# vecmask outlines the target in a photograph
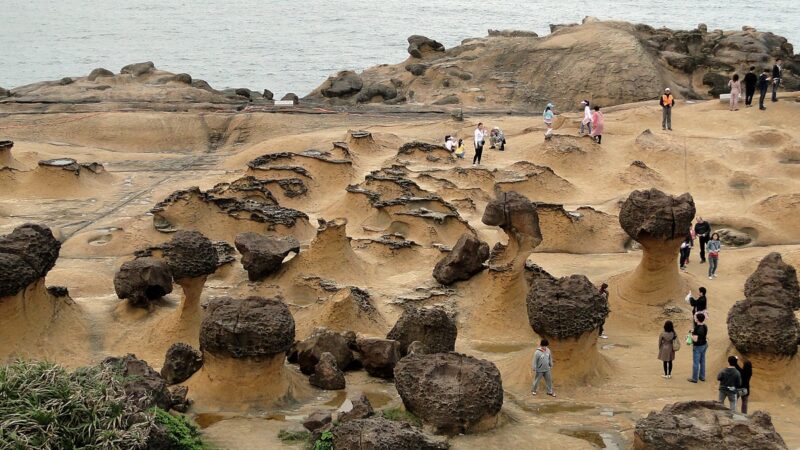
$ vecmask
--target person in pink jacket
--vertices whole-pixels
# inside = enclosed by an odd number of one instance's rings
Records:
[[[601,143],[604,126],[604,117],[602,112],[600,112],[600,107],[595,105],[594,110],[592,117],[592,123],[593,125],[591,135],[599,145]]]

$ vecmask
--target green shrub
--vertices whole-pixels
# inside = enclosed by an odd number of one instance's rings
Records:
[[[389,408],[381,411],[383,417],[389,420],[405,422],[418,427],[422,426],[422,421],[418,417],[411,413],[403,409],[399,408]]]
[[[179,415],[173,415],[168,412],[156,407],[151,410],[154,415],[155,423],[163,427],[166,431],[171,442],[171,450],[205,450],[209,448],[202,441],[200,437],[200,433],[195,425],[188,420],[185,416]]]
[[[289,444],[306,443],[310,441],[310,433],[307,431],[298,431],[280,430],[278,434],[278,438],[283,442]]]
[[[333,433],[330,431],[326,431],[321,434],[320,438],[314,443],[313,450],[334,450],[333,441]]]

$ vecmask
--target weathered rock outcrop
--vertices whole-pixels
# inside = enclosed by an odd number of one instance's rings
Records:
[[[589,280],[585,275],[573,275],[555,280],[550,280],[543,277],[535,280],[527,297],[527,307],[530,324],[536,333],[543,337],[559,339],[577,338],[598,328],[605,320],[609,312],[607,300]]]
[[[399,342],[391,339],[369,338],[357,339],[356,347],[361,358],[361,363],[368,374],[375,377],[391,379],[394,375],[394,369],[397,363],[400,359],[400,346]]]
[[[356,72],[348,71],[342,71],[327,80],[320,89],[322,93],[325,97],[345,97],[359,92],[363,86],[363,82]]]
[[[374,410],[367,396],[362,392],[360,392],[347,398],[340,407],[338,411],[338,421],[342,423],[354,420],[365,419],[372,416],[374,414]]]
[[[464,234],[459,239],[451,251],[440,260],[436,265],[433,272],[433,276],[440,284],[449,285],[457,281],[467,280],[484,269],[483,263],[489,258],[490,249],[488,244],[479,240],[477,237],[471,234]]]
[[[315,366],[313,374],[309,376],[309,380],[310,384],[325,390],[340,390],[345,388],[346,382],[344,374],[337,366],[335,357],[330,352],[324,352]]]
[[[163,247],[163,251],[173,278],[177,281],[188,278],[195,278],[209,275],[215,272],[218,265],[218,256],[212,242],[200,232],[182,230],[175,233],[170,242]]]
[[[298,363],[302,372],[307,375],[312,374],[322,354],[326,352],[330,353],[335,357],[337,366],[342,370],[346,370],[353,360],[353,355],[347,340],[339,333],[321,327],[314,330],[311,336],[304,340],[296,344],[295,348],[297,352]]]
[[[449,445],[445,442],[436,441],[426,435],[420,430],[405,422],[394,421],[380,417],[352,420],[343,423],[333,428],[333,445],[338,450],[394,450],[403,449],[426,450],[444,450],[449,449]]]
[[[132,353],[122,357],[109,357],[103,360],[102,364],[114,368],[123,379],[123,388],[127,397],[133,402],[137,403],[142,407],[146,409],[156,406],[168,411],[173,403],[165,379],[144,361],[137,358]]]
[[[166,352],[164,363],[161,369],[161,375],[169,385],[178,384],[188,379],[203,366],[203,357],[201,352],[187,344],[183,343],[174,343]]]
[[[281,238],[270,237],[251,232],[247,232],[236,235],[235,246],[242,255],[241,261],[251,281],[255,281],[275,272],[280,268],[283,261],[289,253],[299,254],[300,244],[295,238],[290,236]]]
[[[495,424],[497,414],[503,405],[503,391],[500,373],[496,366],[491,362],[452,352],[423,355],[414,354],[404,357],[395,367],[395,384],[406,408],[440,433],[455,434],[491,427]]]
[[[775,298],[753,297],[736,302],[730,310],[727,317],[728,334],[735,347],[741,352],[747,354],[762,354],[793,357],[797,352],[800,341],[800,325],[792,310]]]
[[[733,416],[728,407],[713,401],[693,401],[670,404],[666,406],[659,412],[652,412],[646,417],[636,422],[633,448],[637,450],[657,450],[670,448],[693,449],[703,449],[712,448],[724,450],[778,450],[787,448],[782,438],[776,431],[768,413],[757,411],[747,416]]]
[[[127,299],[132,306],[147,308],[151,301],[161,298],[172,291],[172,274],[167,264],[162,260],[150,257],[144,257],[123,263],[114,279],[115,291],[119,299]]]
[[[509,237],[508,247],[504,247],[493,253],[490,262],[490,267],[506,265],[512,265],[517,269],[521,270],[524,262],[536,246],[541,243],[542,237],[536,205],[524,196],[514,191],[498,193],[496,198],[488,203],[482,218],[482,222],[487,225],[500,227]]]
[[[428,353],[438,353],[454,351],[458,331],[455,321],[442,308],[422,308],[408,307],[403,313],[388,334],[386,338],[399,341],[401,354],[407,354],[409,345],[418,340],[424,347]]]
[[[202,324],[200,339],[201,351],[211,353],[217,356],[237,358],[269,356],[283,353],[290,349],[294,341],[295,333],[295,322],[286,305],[278,300],[259,297],[250,297],[240,300],[236,300],[229,297],[214,298],[208,305]]]
[[[745,284],[744,291],[746,298],[757,297],[769,298],[782,303],[794,310],[800,309],[800,285],[798,281],[796,269],[791,265],[785,263],[779,253],[773,252],[763,258],[754,272],[750,275]]]
[[[49,228],[35,224],[25,224],[16,228],[10,233],[0,238],[0,298],[15,295],[37,280],[44,277],[55,264],[59,254],[61,244],[53,235]]]
[[[440,52],[444,52],[445,50],[444,46],[439,42],[424,36],[418,35],[413,35],[407,38],[409,45],[407,50],[410,55],[415,58],[422,58],[429,54]]]

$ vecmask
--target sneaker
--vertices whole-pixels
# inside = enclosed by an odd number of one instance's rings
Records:
[[[673,131],[671,127],[668,128],[669,131]]]
[[[761,107],[758,109],[762,110],[766,110],[768,108],[764,107]]]
[[[553,393],[548,393],[547,395],[554,397],[556,397],[556,395],[553,391]]]
[[[663,129],[665,132],[666,128],[667,127],[662,127],[662,131]]]
[[[700,262],[701,264],[705,264],[706,262],[706,260],[701,260]]]
[[[706,381],[705,378],[699,378],[699,381],[704,382]]]
[[[667,375],[662,375],[662,378],[667,379],[670,377]]]
[[[608,336],[604,334],[599,336],[601,339],[608,339]]]
[[[708,277],[709,281],[710,280],[714,278],[711,276]]]
[[[691,379],[693,378],[689,378],[686,380],[692,383],[697,383],[697,380]]]
[[[536,391],[532,391],[531,394],[533,395],[537,395],[537,392]]]
[[[668,377],[666,378],[671,379],[672,378],[671,374],[666,376]]]

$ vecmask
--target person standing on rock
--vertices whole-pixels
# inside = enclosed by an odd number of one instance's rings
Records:
[[[543,338],[540,342],[540,347],[537,348],[535,352],[532,364],[532,368],[535,373],[531,394],[536,395],[538,386],[542,378],[544,378],[546,384],[547,394],[554,397],[556,396],[553,389],[552,371],[553,363],[552,354],[549,349],[549,341]]]
[[[748,408],[748,403],[750,392],[750,381],[752,377],[752,363],[748,360],[746,358],[742,367],[736,366],[739,371],[741,378],[741,385],[738,394],[740,401],[742,414],[747,414]]]
[[[690,331],[693,350],[693,364],[692,377],[686,380],[695,384],[699,381],[705,381],[706,367],[707,337],[708,331],[707,327],[704,323],[705,319],[705,315],[699,312],[695,317],[695,323],[694,328]]]
[[[694,229],[695,236],[699,239],[700,251],[700,257],[701,263],[706,263],[706,245],[710,239],[711,227],[709,222],[698,216]]]
[[[755,66],[751,66],[748,72],[744,78],[746,98],[745,99],[745,107],[752,107],[752,101],[755,93],[756,87],[758,81],[758,77],[755,73]]]
[[[580,125],[580,134],[581,136],[585,135],[584,130],[586,126],[588,129],[588,134],[591,135],[592,131],[592,114],[589,100],[584,100],[580,103],[582,104],[584,109],[584,115]]]
[[[737,393],[742,384],[741,374],[738,369],[738,360],[736,356],[729,356],[728,359],[729,367],[721,370],[718,374],[717,379],[720,383],[719,388],[719,402],[723,404],[726,397],[729,401],[731,412],[736,412]]]
[[[718,265],[719,254],[721,249],[721,242],[718,233],[713,233],[711,237],[706,246],[708,253],[708,259],[709,263],[708,274],[709,279],[716,278],[716,272]]]
[[[474,142],[475,154],[473,160],[473,166],[477,165],[481,163],[481,158],[486,134],[485,129],[482,123],[478,123],[478,124],[474,132]]]
[[[670,379],[673,366],[673,362],[675,358],[675,345],[674,343],[677,339],[677,334],[674,330],[673,322],[668,320],[664,324],[664,330],[659,337],[659,348],[658,359],[662,361],[664,373],[663,378]]]
[[[768,69],[764,69],[758,80],[757,86],[758,86],[760,92],[759,109],[761,110],[765,110],[764,102],[766,97],[770,81]]]
[[[662,108],[662,130],[667,130],[672,131],[671,120],[672,113],[672,109],[674,105],[674,98],[671,92],[670,88],[665,88],[664,93],[660,99],[660,105]]]
[[[592,115],[592,121],[594,129],[591,133],[591,135],[595,140],[598,144],[601,144],[603,131],[604,127],[604,118],[603,113],[600,112],[600,106],[594,106],[594,112]]]
[[[778,58],[772,70],[772,102],[778,102],[777,93],[780,86],[782,77],[782,59]]]
[[[545,139],[548,140],[552,137],[553,131],[553,125],[555,113],[554,109],[554,105],[552,103],[548,103],[543,113],[543,119],[547,129],[545,133]]]
[[[739,80],[739,74],[734,74],[728,84],[730,91],[730,111],[739,111],[738,103],[741,92],[741,83]]]

